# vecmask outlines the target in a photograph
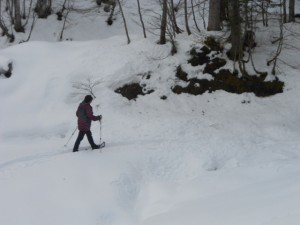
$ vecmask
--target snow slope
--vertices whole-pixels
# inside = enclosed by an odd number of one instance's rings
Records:
[[[11,47],[5,38],[0,38],[0,68],[7,69],[8,63],[13,62],[13,75],[8,80],[0,76],[0,225],[184,225],[300,225],[300,198],[299,103],[299,71],[279,61],[279,78],[285,82],[285,93],[266,98],[258,98],[248,93],[237,95],[220,91],[199,96],[173,94],[170,88],[177,82],[173,74],[179,64],[192,76],[207,77],[201,74],[202,67],[192,68],[186,61],[188,57],[187,52],[199,37],[188,37],[183,34],[178,37],[178,55],[170,56],[170,45],[156,45],[157,37],[142,38],[142,30],[136,23],[136,1],[125,1],[124,9],[132,42],[126,45],[126,36],[117,36],[124,33],[123,23],[119,16],[112,27],[106,25],[105,21],[108,15],[101,8],[80,14],[70,11],[62,40],[71,39],[75,41],[55,43],[59,38],[63,23],[53,14],[46,20],[37,20],[30,42]],[[75,110],[85,94],[73,88],[74,83],[85,83],[88,79],[101,82],[95,89],[96,98],[92,104],[95,115],[102,114],[102,138],[108,144],[104,150],[88,151],[88,141],[84,140],[78,153],[71,153],[77,132],[68,144],[64,147],[76,127]],[[274,51],[274,46],[270,46],[270,37],[275,37],[276,30],[268,28],[257,29],[258,47],[254,50],[257,69],[265,71],[265,63],[270,51]],[[115,89],[126,83],[140,80],[156,92],[131,102],[115,93]],[[294,46],[284,48],[280,58],[295,66],[299,65],[298,54],[294,47],[299,45],[297,24],[287,24],[287,29],[292,35],[287,34],[286,43]],[[148,28],[156,20],[149,15],[156,11],[156,1],[140,1],[144,10],[143,15]],[[75,0],[73,8],[88,8],[94,5],[93,1]],[[96,121],[92,126],[94,138],[99,143],[100,128]],[[16,43],[27,39],[30,30],[27,26],[26,33],[16,35]],[[54,1],[55,12],[60,9],[59,1]],[[141,75],[151,72],[151,77],[148,81]],[[297,0],[295,12],[299,12],[299,5]]]
[[[285,92],[268,98],[258,98],[248,93],[237,95],[219,91],[215,93],[196,96],[172,94],[170,88],[175,82],[174,71],[180,63],[188,70],[195,70],[186,63],[191,39],[182,35],[178,55],[168,57],[170,45],[155,45],[155,39],[134,37],[131,44],[127,46],[125,37],[117,36],[99,41],[50,43],[44,42],[31,42],[0,50],[0,66],[13,61],[13,76],[9,79],[0,79],[0,213],[0,224],[11,225],[83,225],[178,225],[187,224],[226,225],[300,225],[300,195],[299,106],[298,101],[300,80],[298,71],[282,64],[286,75],[280,75],[280,79],[286,81]],[[102,137],[108,145],[104,150],[86,150],[88,143],[84,140],[78,153],[71,153],[77,132],[73,137],[67,147],[63,147],[76,127],[75,109],[83,97],[71,86],[75,82],[84,82],[89,79],[102,81],[95,91],[97,98],[93,101],[94,113],[103,115]],[[126,83],[143,79],[140,75],[149,71],[153,76],[144,82],[156,92],[131,102],[113,91]],[[95,140],[99,142],[100,124],[96,122],[91,126]],[[167,96],[166,100],[160,99],[163,95]]]

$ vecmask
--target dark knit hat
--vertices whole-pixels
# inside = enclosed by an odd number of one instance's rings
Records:
[[[85,104],[86,103],[90,103],[93,99],[94,98],[90,95],[86,95],[84,99]]]

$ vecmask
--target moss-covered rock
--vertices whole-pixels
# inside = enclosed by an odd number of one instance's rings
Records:
[[[260,77],[256,76],[252,76],[245,78],[241,77],[241,78],[234,74],[229,70],[223,69],[216,73],[213,80],[202,79],[198,79],[194,78],[187,81],[188,82],[187,86],[183,87],[176,85],[172,90],[175,94],[188,93],[194,95],[199,95],[208,92],[210,93],[217,90],[223,90],[231,93],[242,94],[240,93],[250,92],[254,94],[259,97],[265,97],[277,94],[283,92],[284,82],[277,80],[265,82]]]
[[[12,63],[8,63],[7,68],[8,69],[5,69],[0,66],[0,76],[3,75],[7,78],[10,78],[12,74],[13,66],[13,64]]]
[[[204,42],[204,44],[210,48],[212,52],[213,51],[223,52],[221,51],[223,51],[223,47],[221,45],[218,41],[216,41],[214,37],[209,36],[209,37],[206,38]]]
[[[214,75],[214,71],[224,66],[225,64],[226,66],[226,61],[227,60],[223,59],[217,57],[213,59],[208,63],[206,65],[203,72],[204,74],[206,73],[210,73],[208,74]]]
[[[176,72],[175,76],[181,80],[186,81],[188,81],[188,76],[187,78],[188,74],[187,73],[183,71],[181,66],[179,65],[176,70]]]
[[[201,49],[201,52],[198,52],[194,47],[190,52],[191,58],[187,61],[193,66],[195,66],[202,65],[209,62],[211,57],[207,56],[210,52],[208,48]]]
[[[123,86],[115,90],[115,92],[120,94],[124,97],[125,97],[129,100],[135,100],[138,96],[139,95],[144,95],[149,94],[155,91],[151,89],[148,90],[140,84],[138,83],[132,83],[130,84],[126,84]]]

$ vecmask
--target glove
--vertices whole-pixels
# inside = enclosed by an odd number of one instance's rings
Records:
[[[99,120],[99,122],[102,118],[102,115],[98,115],[100,116],[97,116],[97,120]]]

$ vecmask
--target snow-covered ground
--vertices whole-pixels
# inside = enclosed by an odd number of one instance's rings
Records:
[[[194,44],[195,37],[183,34],[178,37],[178,54],[170,56],[170,45],[156,45],[157,37],[142,38],[140,34],[131,36],[132,42],[128,45],[125,36],[105,37],[101,40],[78,42],[29,42],[0,50],[0,68],[7,69],[8,63],[13,62],[13,73],[10,79],[0,77],[0,225],[200,225],[300,225],[300,141],[299,70],[280,62],[279,79],[285,82],[284,93],[265,98],[259,98],[249,93],[238,95],[221,91],[195,96],[185,94],[179,95],[172,93],[171,88],[176,82],[174,74],[179,63],[188,73],[200,76],[202,67],[193,68],[187,63],[189,47]],[[75,112],[84,95],[72,87],[75,83],[85,83],[88,79],[101,82],[94,90],[97,97],[92,103],[95,115],[103,114],[101,134],[107,145],[103,150],[87,151],[88,143],[85,138],[78,153],[71,153],[77,132],[65,148],[65,145],[76,127]],[[156,91],[131,102],[113,91],[131,81],[142,81]],[[257,68],[263,70],[271,48],[267,37],[258,35],[260,45],[254,50]],[[295,49],[285,48],[281,57],[292,65],[300,64]],[[98,144],[100,135],[100,122],[93,122],[92,129],[94,139]],[[288,42],[300,47],[295,34],[288,37]],[[50,37],[42,32],[35,40],[43,40],[43,35]],[[150,80],[140,75],[151,72]],[[294,31],[300,31],[296,24]]]
[[[32,42],[8,48],[1,51],[2,64],[12,61],[14,65],[12,78],[0,80],[1,123],[0,166],[0,224],[10,225],[27,224],[60,225],[129,224],[174,225],[178,224],[239,225],[300,225],[300,159],[299,142],[300,126],[298,97],[300,93],[298,86],[299,78],[298,71],[290,69],[279,77],[286,82],[285,93],[266,98],[259,98],[247,93],[241,95],[231,94],[222,91],[196,96],[174,94],[169,90],[175,81],[174,72],[178,64],[185,64],[188,56],[185,51],[191,42],[185,36],[180,43],[180,53],[176,56],[165,58],[170,49],[169,45],[162,46],[156,45],[153,39],[134,38],[131,44],[127,46],[125,38],[121,36],[98,41],[53,43]],[[84,140],[78,153],[71,153],[77,132],[73,137],[67,147],[63,147],[76,127],[75,109],[82,98],[72,86],[74,82],[84,82],[88,78],[102,81],[95,91],[97,97],[92,104],[96,115],[103,114],[102,137],[108,145],[104,150],[85,150],[89,143]],[[139,74],[153,71],[147,84],[155,89],[155,93],[130,101],[113,91],[129,81],[142,79]],[[95,140],[99,143],[100,123],[94,122],[92,128]],[[166,100],[160,99],[163,95],[167,96]]]

